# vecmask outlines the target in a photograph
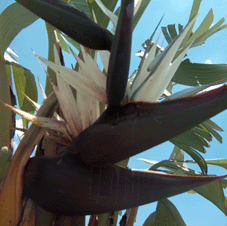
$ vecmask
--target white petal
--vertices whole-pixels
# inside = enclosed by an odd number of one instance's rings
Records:
[[[107,104],[107,101],[106,92],[104,88],[100,87],[86,77],[77,72],[66,67],[61,66],[56,64],[41,57],[39,57],[41,60],[53,70],[57,73],[70,85],[80,92],[84,93],[86,95],[92,96],[92,97],[97,99],[97,100],[106,104]]]
[[[47,97],[45,92],[38,78],[38,82],[42,95],[44,99],[44,101]]]
[[[82,51],[85,62],[86,65],[89,70],[88,71],[93,79],[97,85],[103,88],[107,87],[106,86],[106,77],[101,71],[97,65],[97,63],[93,60],[89,54],[85,52],[85,50],[83,46],[81,46],[81,51]]]
[[[50,129],[63,133],[70,141],[71,139],[71,138],[68,133],[66,127],[65,123],[60,121],[49,118],[39,116],[35,116],[22,110],[18,109],[7,104],[2,102],[5,106],[9,108],[17,114],[21,116],[30,121],[38,126],[48,129]]]
[[[171,96],[165,98],[163,101],[173,100],[174,99],[181,98],[189,96],[193,96],[197,94],[201,91],[207,88],[210,85],[202,85],[204,86],[199,86],[186,89],[183,90],[171,95]]]
[[[154,60],[157,48],[157,43],[159,38],[158,38],[152,47],[147,55],[148,56],[145,56],[144,62],[141,69],[139,73],[135,79],[134,83],[133,84],[133,88],[134,90],[137,89],[148,76],[150,73],[150,71],[148,71],[148,67],[151,63]]]
[[[92,98],[90,98],[90,110],[91,108],[90,117],[90,125],[92,124],[99,118],[100,114],[100,106],[98,101]]]
[[[79,107],[81,117],[82,131],[89,127],[90,123],[90,100],[88,96],[83,94],[79,92],[77,92],[77,99],[78,109]]]
[[[138,92],[138,95],[136,101],[138,101],[138,98],[144,98],[141,100],[146,101],[158,101],[158,100],[161,96],[171,80],[179,66],[183,58],[190,47],[192,45],[190,45],[175,59],[173,63],[169,64],[165,72],[161,67],[160,69],[162,70],[156,70],[154,74],[149,78],[141,89],[142,90]],[[139,94],[140,92],[140,96]]]
[[[74,138],[75,137],[81,132],[80,116],[76,103],[74,96],[70,87],[57,72],[56,75],[58,84],[58,88],[55,88],[55,86],[53,86],[64,116],[69,128],[70,132]],[[60,60],[57,51],[56,46],[54,46],[54,54],[55,62],[60,65]]]
[[[161,53],[154,59],[149,68],[151,72],[149,75],[143,82],[137,90],[135,90],[132,97],[134,101],[156,101],[160,98],[169,82],[172,78],[173,74],[172,73],[169,77],[169,72],[167,71],[171,68],[171,63],[182,42],[183,41],[185,36],[194,22],[196,18],[195,16],[186,26],[182,32],[180,34],[170,45],[166,47],[165,51]],[[175,63],[172,67],[172,72],[174,68],[179,64]],[[185,55],[185,50],[184,53]],[[178,60],[180,59],[179,57]]]
[[[104,68],[107,73],[109,64],[110,52],[109,51],[99,51],[100,57],[104,67]]]

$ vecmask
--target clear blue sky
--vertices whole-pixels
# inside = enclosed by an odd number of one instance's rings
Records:
[[[151,1],[136,29],[133,35],[132,55],[131,66],[131,72],[138,67],[139,59],[133,55],[135,52],[141,49],[141,44],[150,36],[163,14],[166,13],[161,26],[165,26],[169,24],[180,23],[184,25],[187,23],[193,0],[151,0]],[[45,85],[45,74],[39,65],[32,53],[31,48],[40,56],[47,57],[47,36],[43,20],[39,20],[32,25],[17,36],[10,46],[19,56],[18,62],[32,71],[37,79],[39,77],[44,87]],[[223,226],[227,225],[227,219],[219,209],[211,203],[202,197],[196,194],[192,195],[185,193],[185,194],[176,196],[170,199],[180,212],[185,222],[189,226],[200,226],[204,225],[209,226]],[[227,29],[216,34],[208,39],[204,46],[198,47],[188,51],[188,56],[192,62],[196,62],[205,63],[208,59],[213,63],[227,63]],[[142,169],[148,168],[148,164],[135,160],[138,158],[144,158],[158,161],[168,159],[173,149],[173,145],[169,141],[165,143],[131,158],[128,167]],[[222,158],[227,158],[227,110],[212,119],[226,131],[220,135],[224,136],[222,145],[215,140],[211,142],[211,147],[207,149],[207,154],[203,155],[205,159]],[[223,17],[227,19],[227,0],[207,0],[202,2],[195,27],[201,22],[211,8],[214,10],[214,24]],[[140,206],[135,226],[141,226],[149,214],[155,211],[156,203]],[[218,174],[226,174],[226,171],[218,168],[209,166],[208,172]],[[0,2],[0,12],[8,5],[14,2],[13,0],[5,0]],[[39,92],[39,104],[43,101]],[[69,57],[69,66],[74,60]],[[164,38],[160,38],[160,45]],[[162,31],[159,28],[157,35]],[[164,42],[164,47],[166,46],[166,42]]]

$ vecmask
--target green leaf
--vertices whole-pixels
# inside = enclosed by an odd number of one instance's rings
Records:
[[[152,212],[154,213],[151,213],[144,223],[143,226],[155,226],[155,220],[156,212]]]
[[[70,53],[67,42],[66,42],[65,38],[61,32],[57,30],[56,29],[56,34],[60,44],[62,50],[68,53]]]
[[[202,125],[207,129],[208,129],[211,134],[221,143],[223,142],[223,140],[221,136],[211,127],[207,124],[205,123],[207,122],[203,122]]]
[[[213,83],[227,78],[227,65],[225,64],[210,64],[192,63],[188,58],[181,63],[172,80],[174,82],[185,85],[192,86],[196,86]]]
[[[199,8],[202,1],[203,0],[194,0],[193,4],[189,18],[188,22],[189,21],[194,17],[194,16],[198,14]],[[194,26],[194,24],[188,32],[182,44],[182,46],[185,46],[185,44],[190,36],[192,35],[192,30]]]
[[[220,20],[214,25],[206,32],[200,37],[196,39],[192,46],[193,47],[194,47],[204,44],[207,39],[207,38],[216,33],[216,32],[226,28],[227,25],[220,26],[224,23],[225,19],[223,18]]]
[[[202,1],[203,0],[194,0],[190,15],[189,20],[196,14],[198,13],[200,5]]]
[[[165,199],[163,200],[158,202],[157,208],[156,211],[149,216],[143,225],[144,226],[167,226],[171,225],[172,226],[186,226],[186,225],[183,219],[177,209],[172,202],[167,199]]]
[[[48,60],[54,62],[54,55],[53,50],[55,44],[56,46],[56,38],[54,33],[55,29],[55,27],[50,24],[46,22],[46,24],[45,22],[48,38]],[[45,91],[46,95],[49,95],[53,90],[52,86],[48,77],[46,77],[46,82]],[[55,83],[56,81],[56,75],[54,71],[49,67],[47,68],[47,72],[51,80]]]
[[[91,16],[90,12],[88,8],[87,1],[85,0],[68,0],[70,1],[66,1],[69,3],[80,9],[82,11],[89,17],[91,18]]]
[[[34,101],[37,102],[37,90],[34,76],[31,72],[31,71],[21,66],[11,62],[13,74],[17,96],[19,104],[21,110],[23,110],[32,114],[34,113],[34,109],[30,102],[25,98],[24,93]],[[23,120],[23,126],[26,127],[27,127],[27,122],[24,118]]]
[[[188,40],[189,43],[193,40],[201,36],[206,32],[208,31],[210,26],[211,26],[212,23],[214,18],[213,11],[211,8],[210,10],[200,25],[194,33]]]
[[[38,17],[25,8],[19,4],[18,3],[14,3],[10,5],[1,13],[0,18],[0,44],[1,42],[0,49],[0,55],[2,55],[15,37],[20,31],[28,26],[38,19]]]
[[[205,160],[207,164],[209,164],[219,166],[224,168],[227,169],[227,159],[211,159],[207,160],[208,159]],[[189,163],[196,163],[193,161],[186,161]]]
[[[11,150],[10,150],[5,146],[3,146],[0,150],[0,183],[1,183],[3,179],[7,169],[12,157],[12,153]]]
[[[97,20],[97,22],[98,24],[106,28],[107,27],[110,20],[109,17],[106,16],[100,8],[95,1],[93,2],[88,2],[87,4],[93,19],[94,20],[92,12],[93,9]],[[102,2],[112,13],[116,5],[118,0],[102,0]]]
[[[212,141],[212,136],[209,132],[204,130],[200,127],[196,126],[197,127],[192,128],[192,131],[196,134],[197,134],[202,137],[209,141],[209,142]]]
[[[212,128],[216,130],[221,131],[223,132],[224,130],[211,120],[209,120],[211,119],[207,120],[204,122],[202,124],[209,128]]]
[[[167,26],[169,34],[170,34],[172,40],[176,38],[178,36],[175,26],[175,24],[172,24]]]
[[[78,50],[80,50],[80,44],[72,39],[70,37],[63,34],[62,34],[65,39],[70,43]]]
[[[4,146],[10,147],[11,131],[10,127],[11,117],[11,111],[7,108],[0,104],[0,148]],[[4,102],[5,103],[11,104],[11,99],[10,90],[9,81],[6,69],[5,64],[4,58],[0,55],[0,83],[1,89],[0,96],[0,100]]]
[[[206,153],[206,151],[203,144],[205,143],[201,143],[199,139],[198,140],[199,136],[195,134],[190,130],[191,131],[187,131],[170,140],[172,142],[177,146],[182,144],[190,147],[191,148],[195,149],[203,153]],[[207,143],[206,146],[208,146]]]
[[[109,218],[109,213],[105,213],[98,216],[98,226],[106,226],[108,222]]]
[[[165,38],[169,45],[172,41],[172,40],[168,32],[166,27],[161,27],[163,33]]]
[[[227,202],[225,197],[224,194],[221,182],[221,180],[219,180],[193,189],[195,191],[211,202],[215,205],[226,215],[227,215]],[[186,172],[181,170],[180,176],[181,175],[188,175]]]
[[[203,173],[207,173],[207,165],[205,160],[204,159],[197,151],[190,147],[186,145],[179,143],[178,143],[171,139],[171,142],[178,147],[183,150],[192,157],[199,166]]]

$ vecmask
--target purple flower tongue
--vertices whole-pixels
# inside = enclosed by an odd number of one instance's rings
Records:
[[[118,106],[122,100],[125,94],[128,77],[130,61],[131,50],[132,30],[132,21],[134,9],[134,0],[122,0],[121,9],[116,30],[116,32],[113,43],[109,62],[109,66],[107,76],[107,87],[106,89],[108,102],[109,106]]]
[[[62,1],[56,0],[15,0],[35,14],[63,32],[70,37],[79,43],[89,48],[99,50],[111,50],[112,43],[114,38],[113,34],[106,29],[100,26],[93,21],[84,13],[72,5]]]
[[[62,215],[83,215],[98,214],[136,207],[142,205],[159,200],[190,190],[194,188],[222,178],[214,176],[181,176],[166,174],[152,173],[148,171],[132,170],[119,167],[114,165],[106,167],[91,168],[87,166],[80,160],[67,154],[49,157],[44,156],[31,158],[26,167],[24,175],[24,195],[34,200],[41,207],[50,212]]]
[[[221,112],[227,108],[227,86],[224,85],[219,88],[193,97],[184,98],[158,103],[146,103],[140,102],[130,103],[124,106],[120,106],[115,108],[108,108],[97,121],[97,122],[85,130],[74,140],[70,146],[70,149],[80,153],[82,160],[88,165],[93,166],[110,165],[137,154],[155,146],[176,136],[192,128],[200,123]]]

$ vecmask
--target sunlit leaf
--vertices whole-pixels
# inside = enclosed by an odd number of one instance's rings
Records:
[[[224,168],[227,169],[227,159],[207,159],[205,160],[207,164],[216,165]],[[186,161],[189,163],[195,163],[192,161]]]
[[[28,112],[32,114],[34,113],[34,109],[33,107],[28,101],[25,97],[24,94],[25,94],[34,101],[37,102],[37,90],[34,76],[31,72],[31,71],[19,65],[15,64],[12,65],[13,77],[15,82],[15,86],[17,94],[18,102],[19,105],[21,110]],[[23,126],[26,127],[28,122],[25,120],[23,120]]]
[[[1,183],[5,175],[7,169],[12,157],[12,153],[11,150],[10,150],[5,146],[3,146],[0,150],[0,183]]]
[[[186,226],[186,225],[180,214],[177,209],[173,204],[173,203],[168,200],[169,199],[165,199],[163,200],[158,202],[158,204],[155,212],[150,215],[147,219],[143,225],[144,226],[154,226],[158,225],[167,226],[171,225],[172,226]]]
[[[227,69],[227,65],[225,64],[209,64],[193,63],[188,60],[190,59],[186,59],[186,60],[182,62],[175,74],[172,80],[173,81],[180,84],[192,86],[196,86],[205,84],[214,83],[216,82],[227,78],[227,72],[226,74]]]
[[[20,31],[28,26],[38,19],[38,17],[25,8],[19,4],[18,3],[14,3],[9,6],[1,13],[0,18],[0,44],[1,42],[0,49],[0,54],[2,55],[15,37]]]

